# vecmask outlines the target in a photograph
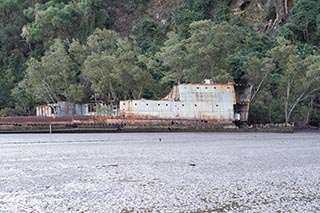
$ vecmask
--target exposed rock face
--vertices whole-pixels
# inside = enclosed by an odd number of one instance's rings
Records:
[[[233,15],[240,15],[247,24],[254,23],[260,23],[264,22],[264,18],[265,19],[263,15],[265,10],[265,6],[263,5],[262,4],[261,0],[233,0],[230,6],[230,10]]]
[[[233,0],[230,6],[230,10],[233,15],[239,15],[246,24],[253,27],[257,32],[264,33],[272,34],[278,27],[286,23],[288,15],[289,10],[292,6],[293,2],[292,0]]]
[[[237,16],[240,16],[244,23],[249,26],[252,26],[256,32],[261,33],[273,34],[278,27],[286,23],[289,10],[293,4],[293,0],[232,0],[230,4],[230,13]],[[119,0],[111,9],[113,12],[115,17],[112,29],[117,31],[124,35],[129,35],[132,29],[136,28],[144,18],[152,18],[161,26],[166,30],[168,30],[173,27],[174,23],[172,19],[173,17],[173,10],[184,1],[180,0],[173,1],[171,0],[150,0],[144,3],[131,5],[131,9],[127,9],[122,5],[126,5],[126,0]]]
[[[114,8],[115,17],[119,17],[118,19],[114,20],[113,29],[119,32],[124,35],[128,35],[132,29],[136,28],[141,22],[145,18],[151,18],[155,20],[158,24],[166,29],[166,27],[172,24],[171,22],[172,12],[182,1],[160,0],[149,0],[143,7],[145,8],[139,8],[139,6],[135,9],[129,13],[120,7]],[[123,4],[125,3],[125,0],[122,0]],[[121,5],[120,0],[118,5]]]

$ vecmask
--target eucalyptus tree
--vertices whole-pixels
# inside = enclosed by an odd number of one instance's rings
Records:
[[[225,22],[218,24],[208,20],[193,22],[190,26],[190,37],[179,41],[177,37],[173,36],[166,42],[164,47],[160,51],[159,56],[163,61],[165,66],[168,66],[170,70],[165,77],[165,79],[183,82],[200,82],[206,78],[211,78],[221,82],[233,81],[233,77],[231,71],[231,67],[229,57],[236,52],[242,46],[245,39],[245,31],[241,28],[229,24]]]
[[[311,103],[312,101],[313,95],[320,91],[320,56],[311,55],[304,59],[298,58],[300,57],[292,54],[289,59],[286,72],[282,77],[281,81],[285,94],[284,104],[285,106],[284,113],[285,111],[285,123],[288,124],[291,118],[294,111],[298,106],[298,104],[304,101],[308,101],[308,98],[311,98]]]
[[[89,53],[83,64],[82,71],[82,79],[89,84],[95,99],[110,100],[118,100],[122,98],[140,98],[144,88],[150,76],[146,69],[139,65],[139,59],[140,51],[130,42],[127,39],[123,38],[117,32],[110,30],[102,30],[98,29],[88,38],[86,46]]]
[[[259,58],[255,56],[246,61],[242,68],[245,70],[245,77],[250,85],[252,86],[252,94],[250,100],[251,104],[255,104],[254,103],[258,97],[260,92],[262,91],[266,84],[270,83],[271,75],[275,68],[275,64],[271,59],[266,57],[262,58]]]
[[[59,101],[66,100],[70,100],[70,96],[69,89],[71,85],[75,84],[74,79],[74,74],[71,64],[71,60],[66,50],[64,45],[60,39],[56,39],[54,43],[40,60],[34,59],[36,58],[31,58],[27,63],[28,66],[25,78],[21,83],[25,88],[27,92],[31,94],[37,100],[41,102],[50,103],[55,103]]]
[[[278,96],[282,101],[284,109],[284,116],[285,124],[288,125],[291,120],[292,115],[297,108],[299,108],[299,104],[305,101],[317,92],[320,91],[320,55],[310,55],[305,58],[303,58],[299,55],[296,47],[289,41],[281,37],[277,38],[278,45],[269,51],[267,55],[276,65],[276,69],[278,70],[277,89]]]

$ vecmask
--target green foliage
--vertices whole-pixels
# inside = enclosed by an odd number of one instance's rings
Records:
[[[208,20],[191,23],[190,28],[190,38],[179,41],[177,41],[177,37],[173,36],[166,42],[164,47],[159,54],[164,62],[164,65],[169,67],[171,71],[166,74],[166,81],[185,82],[200,82],[206,78],[216,78],[228,80],[232,80],[232,73],[230,73],[230,65],[229,56],[236,53],[237,49],[241,47],[246,33],[239,27],[230,25],[225,22],[220,24],[216,24]]]
[[[41,59],[42,60],[38,61],[32,57],[28,62],[28,66],[26,76],[22,83],[25,87],[27,92],[31,94],[37,100],[41,102],[51,103],[53,102],[55,103],[62,100],[67,100],[69,97],[68,89],[70,84],[72,83],[73,76],[74,74],[71,69],[71,61],[61,40],[57,39],[55,42]]]
[[[113,55],[113,54],[117,55],[121,54],[118,51],[120,48],[123,41],[121,38],[120,34],[114,31],[110,30],[105,30],[97,29],[93,34],[88,37],[87,42],[87,48],[89,52],[99,53],[103,53],[107,55]]]
[[[284,36],[294,42],[304,42],[315,45],[319,45],[320,41],[320,5],[318,0],[300,0],[295,2],[294,6],[291,10],[289,20],[283,29],[281,29],[280,35]]]
[[[262,93],[271,95],[272,99],[269,100],[269,102],[265,101],[266,105],[271,109],[275,107],[282,106],[283,110],[276,110],[280,113],[269,117],[276,117],[277,120],[283,121],[287,124],[292,121],[292,114],[296,112],[303,102],[320,90],[320,66],[320,55],[310,55],[304,59],[299,55],[296,47],[287,40],[281,37],[277,38],[278,45],[267,52],[267,53],[264,59],[255,58],[246,64],[247,74],[250,83],[252,83],[254,87],[253,97],[254,95],[257,103],[253,102],[253,106],[260,106],[261,95],[256,95],[260,90],[265,91]],[[268,87],[261,87],[262,83]],[[295,116],[296,120],[300,116]],[[276,114],[272,110],[272,114]]]
[[[13,108],[4,108],[0,110],[0,117],[5,117],[14,116],[16,114]]]
[[[144,19],[137,28],[132,32],[135,36],[137,44],[142,50],[144,52],[150,52],[154,53],[160,50],[160,49],[163,45],[164,41],[166,40],[166,36],[160,26],[152,19]]]
[[[213,20],[216,20],[220,22],[224,21],[228,21],[230,17],[229,12],[229,4],[233,1],[231,0],[215,0],[214,3],[214,11],[212,12],[212,16]]]
[[[195,11],[189,8],[187,5],[183,4],[182,5],[176,8],[174,13],[175,15],[174,16],[175,22],[177,26],[177,30],[181,38],[186,38],[190,35],[188,31],[189,31],[189,25],[194,21],[198,21],[203,19],[203,14],[200,12]]]
[[[139,54],[138,50],[116,32],[108,30],[101,30],[97,29],[88,39],[87,44],[87,48],[91,53],[86,59],[83,64],[82,77],[90,86],[94,99],[105,100],[118,100],[121,98],[140,98],[143,92],[143,89],[150,76],[146,70],[139,66]]]
[[[13,104],[12,103],[13,101],[11,96],[9,95],[12,88],[12,84],[5,76],[2,70],[0,68],[0,104],[1,108],[12,107]]]
[[[111,22],[105,7],[108,5],[103,1],[92,0],[88,1],[71,2],[66,3],[49,1],[44,4],[37,4],[33,7],[28,8],[24,12],[25,16],[31,21],[23,28],[22,35],[28,42],[37,42],[49,39],[60,38],[67,38],[70,40],[73,38],[77,38],[83,40],[97,27],[106,27]]]
[[[94,53],[88,57],[84,63],[83,68],[83,78],[89,83],[94,95],[95,100],[118,100],[118,96],[116,92],[118,85],[120,81],[119,77],[117,74],[118,70],[116,64],[117,66],[116,58],[111,56],[103,55],[99,55]]]
[[[206,19],[210,19],[216,22],[221,22],[228,21],[229,17],[229,5],[232,0],[195,0],[197,1],[190,0],[185,1],[174,10],[174,18],[178,33],[181,38],[186,38],[190,35],[189,32],[189,26],[192,22]]]
[[[140,14],[144,14],[143,13],[145,9],[145,8],[144,4],[140,3],[138,4],[138,8],[137,8]]]
[[[0,80],[0,110],[3,108],[7,108],[6,111],[13,112],[9,108],[14,106],[14,100],[11,96],[11,90],[14,88],[15,84],[23,78],[23,73],[25,69],[25,64],[24,66],[25,59],[24,50],[25,46],[22,44],[20,36],[20,30],[23,25],[25,21],[23,14],[23,0],[0,0]]]
[[[14,102],[15,106],[14,111],[12,108],[12,115],[17,115],[21,116],[26,115],[34,115],[35,113],[35,107],[40,103],[36,101],[31,94],[26,91],[25,88],[18,86],[12,90],[12,95],[14,99]]]
[[[145,9],[145,4],[150,0],[126,0],[122,6],[125,12],[127,13],[131,13],[135,10],[139,10],[137,11],[141,14],[143,13]]]
[[[90,102],[94,99],[106,101],[141,97],[155,99],[163,97],[174,84],[186,82],[200,82],[205,78],[211,78],[218,83],[231,81],[252,85],[253,91],[251,99],[250,123],[286,122],[298,122],[302,123],[319,119],[320,91],[319,69],[320,7],[317,0],[300,0],[289,4],[290,14],[285,25],[276,31],[283,37],[275,38],[267,34],[258,34],[244,24],[239,16],[234,17],[230,15],[230,0],[199,0],[173,1],[171,5],[178,5],[170,11],[161,11],[161,17],[167,13],[165,26],[158,24],[160,20],[148,18],[145,13],[150,0],[109,1],[97,0],[47,0],[43,1],[7,0],[0,0],[0,116],[21,115],[32,115],[36,105],[46,102],[53,102],[64,100],[80,103]],[[116,14],[131,18],[136,27],[125,31],[132,33],[128,39],[116,32],[105,28],[121,29],[122,34],[124,26],[117,26],[112,22],[118,18]],[[268,0],[265,17],[275,19],[277,2]]]
[[[76,103],[86,103],[87,99],[86,88],[82,85],[78,83],[74,83],[70,85],[68,89],[68,101]]]

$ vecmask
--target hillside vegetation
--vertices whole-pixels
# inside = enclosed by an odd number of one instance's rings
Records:
[[[70,101],[80,103],[99,101],[115,101],[123,99],[140,98],[158,99],[164,96],[173,85],[179,83],[200,82],[207,77],[217,82],[233,82],[241,84],[252,84],[253,90],[250,117],[250,123],[295,122],[300,125],[311,124],[319,125],[320,115],[320,6],[317,0],[150,0],[31,0],[0,0],[0,116],[31,115],[35,113],[35,105],[60,101]]]

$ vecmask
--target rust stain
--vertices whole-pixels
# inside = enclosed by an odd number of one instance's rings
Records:
[[[144,99],[138,100],[120,101],[120,118],[141,119],[154,119],[158,118],[165,119],[173,119],[206,120],[234,121],[234,112],[235,94],[234,85],[232,82],[227,84],[182,84],[174,86],[167,96],[159,101],[145,100]]]
[[[157,124],[166,125],[171,122],[177,125],[198,125],[222,123],[233,123],[235,115],[234,107],[241,115],[241,121],[246,121],[248,116],[251,89],[230,83],[225,84],[184,84],[176,85],[165,98],[157,101],[149,100],[130,100],[120,101],[117,110],[117,114],[111,114],[115,116],[99,115],[86,115],[64,116],[55,117],[54,115],[48,117],[42,116],[14,117],[0,117],[0,125],[21,125],[25,124],[30,125],[67,124],[96,124],[117,125],[128,124],[155,125]],[[37,111],[43,114],[50,109],[51,106],[37,106]],[[64,113],[72,111],[73,105],[67,103],[63,105]]]

